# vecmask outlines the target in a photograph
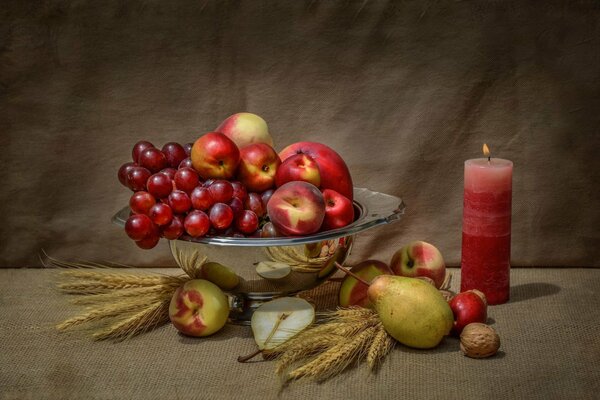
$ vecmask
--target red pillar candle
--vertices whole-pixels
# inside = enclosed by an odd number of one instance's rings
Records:
[[[512,161],[489,157],[487,158],[473,159],[465,161],[464,178],[464,191],[461,278],[461,291],[477,289],[483,292],[486,296],[489,304],[502,304],[509,300],[510,280],[511,203],[512,195],[512,177],[513,165]],[[484,152],[490,153],[485,144]]]

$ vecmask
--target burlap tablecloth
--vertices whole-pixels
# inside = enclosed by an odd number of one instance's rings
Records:
[[[188,338],[178,334],[170,324],[123,343],[95,342],[81,336],[57,333],[52,327],[77,311],[54,288],[56,270],[32,269],[0,269],[0,338],[2,345],[0,356],[0,399],[212,399],[420,399],[593,399],[600,393],[600,337],[597,332],[600,321],[600,301],[597,295],[600,279],[600,269],[545,269],[512,269],[511,302],[489,308],[489,321],[501,335],[501,351],[492,358],[480,360],[465,358],[460,351],[458,340],[449,337],[435,350],[423,351],[397,346],[376,374],[370,374],[363,363],[324,383],[294,382],[283,389],[274,373],[274,363],[262,361],[241,364],[236,361],[237,355],[251,353],[255,347],[249,327],[229,325],[212,337],[201,339]],[[332,297],[337,284],[326,284],[311,294],[321,302]],[[459,281],[459,270],[453,270],[455,290]]]

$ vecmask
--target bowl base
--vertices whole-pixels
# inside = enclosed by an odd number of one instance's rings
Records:
[[[272,292],[264,293],[229,293],[230,312],[228,322],[232,324],[250,326],[252,315],[256,309],[263,304],[276,298],[294,295],[299,292],[288,293]]]

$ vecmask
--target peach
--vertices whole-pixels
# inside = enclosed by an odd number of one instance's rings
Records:
[[[355,306],[368,307],[373,307],[367,295],[368,286],[360,282],[355,278],[347,274],[341,283],[339,294],[339,304],[343,307]],[[376,276],[383,275],[392,275],[392,271],[386,263],[378,260],[366,260],[352,267],[351,271],[364,280],[370,283]]]
[[[353,185],[351,176],[348,168],[345,162],[339,154],[329,147],[321,143],[313,142],[297,142],[286,147],[278,154],[283,162],[295,154],[306,154],[315,160],[319,168],[321,182],[320,189],[332,189],[347,197],[348,199],[353,200]]]
[[[390,266],[395,275],[410,277],[417,277],[422,276],[430,278],[434,281],[436,287],[440,288],[445,278],[446,272],[445,262],[440,252],[435,246],[423,241],[414,241],[403,247],[396,252],[391,259]]]
[[[268,129],[266,121],[258,115],[246,112],[242,112],[231,115],[227,118],[217,127],[216,131],[223,133],[236,143],[240,149],[248,145],[255,143],[265,143],[273,147],[273,141]]]
[[[275,184],[275,177],[281,161],[276,151],[270,145],[263,143],[254,143],[240,149],[240,162],[237,175],[240,182],[245,185],[247,190],[253,192],[262,192],[272,188]]]
[[[200,137],[193,145],[191,151],[191,160],[193,167],[203,179],[229,179],[234,176],[240,160],[240,153],[238,147],[233,141],[223,134],[218,132],[209,132]]]
[[[321,178],[318,165],[313,158],[306,154],[295,154],[285,160],[278,169],[275,178],[275,183],[277,187],[281,186],[286,183],[292,181],[305,181],[319,187],[321,183]]]
[[[221,329],[226,323],[229,313],[229,307],[227,298],[220,288],[214,284],[206,280],[200,279],[195,279],[186,282],[176,290],[172,298],[169,308],[169,317],[175,328],[185,335],[199,337],[211,335]]]
[[[279,233],[288,236],[297,236],[308,235],[317,232],[320,228],[325,215],[325,204],[323,196],[317,187],[309,183],[300,181],[293,181],[287,183],[275,190],[267,205],[267,211],[271,222]]]

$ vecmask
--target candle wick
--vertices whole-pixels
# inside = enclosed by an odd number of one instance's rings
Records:
[[[492,163],[491,162],[491,156],[492,155],[488,156],[488,164]]]

